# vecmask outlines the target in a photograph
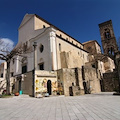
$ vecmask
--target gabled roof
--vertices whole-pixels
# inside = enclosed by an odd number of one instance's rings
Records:
[[[19,29],[28,21],[35,15],[33,14],[26,14],[23,19],[18,29]]]
[[[108,21],[98,24],[99,27],[106,26],[104,25],[112,24],[112,20],[108,20]]]
[[[59,29],[59,28],[52,24],[47,21],[36,14],[34,14],[35,16],[45,22],[51,26],[52,26],[56,29],[62,32],[76,41],[82,45],[82,43],[77,40],[69,35],[63,31]]]
[[[44,19],[36,14],[26,14],[23,19],[19,27],[19,29],[28,21],[34,16],[35,16],[46,23],[58,30],[62,32],[76,41],[82,45],[82,43],[77,40],[66,33],[58,28],[58,27],[55,26]]]
[[[82,43],[83,45],[87,44],[91,42],[95,42],[101,47],[99,43],[98,44],[97,40],[92,40]]]

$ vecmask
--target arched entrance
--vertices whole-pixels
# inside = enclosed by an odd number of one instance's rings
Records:
[[[51,94],[51,80],[48,80],[47,83],[47,91],[49,94],[50,96]]]
[[[21,89],[21,78],[19,81],[19,92]]]
[[[87,83],[85,82],[83,82],[83,85],[85,94],[89,93],[88,92],[87,87]]]
[[[69,87],[69,95],[72,96],[73,96],[73,91],[72,87],[73,86]]]

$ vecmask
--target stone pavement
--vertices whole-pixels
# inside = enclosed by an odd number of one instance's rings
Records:
[[[0,98],[0,120],[120,120],[120,96],[113,96],[112,93],[102,93],[98,94],[93,94],[78,96],[68,96],[70,97],[59,96],[40,98],[33,98],[26,96],[23,95],[21,96],[10,98]]]

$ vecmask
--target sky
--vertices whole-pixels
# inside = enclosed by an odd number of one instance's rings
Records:
[[[114,32],[117,40],[120,36],[120,0],[0,0],[0,38],[9,40],[9,41],[14,43],[14,45],[16,45],[18,41],[18,28],[23,18],[26,13],[31,14],[36,14],[38,15],[49,22],[68,34],[82,43],[91,40],[97,40],[100,45],[101,45],[101,41],[99,29],[98,24],[107,21],[111,19],[112,20]]]

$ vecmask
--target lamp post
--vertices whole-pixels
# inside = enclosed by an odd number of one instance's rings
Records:
[[[36,58],[35,53],[37,45],[37,42],[34,42],[33,46],[34,48],[34,56],[33,61],[34,65],[33,72],[33,97],[35,97],[35,68],[36,70],[35,65],[35,61],[36,63],[35,58]]]

